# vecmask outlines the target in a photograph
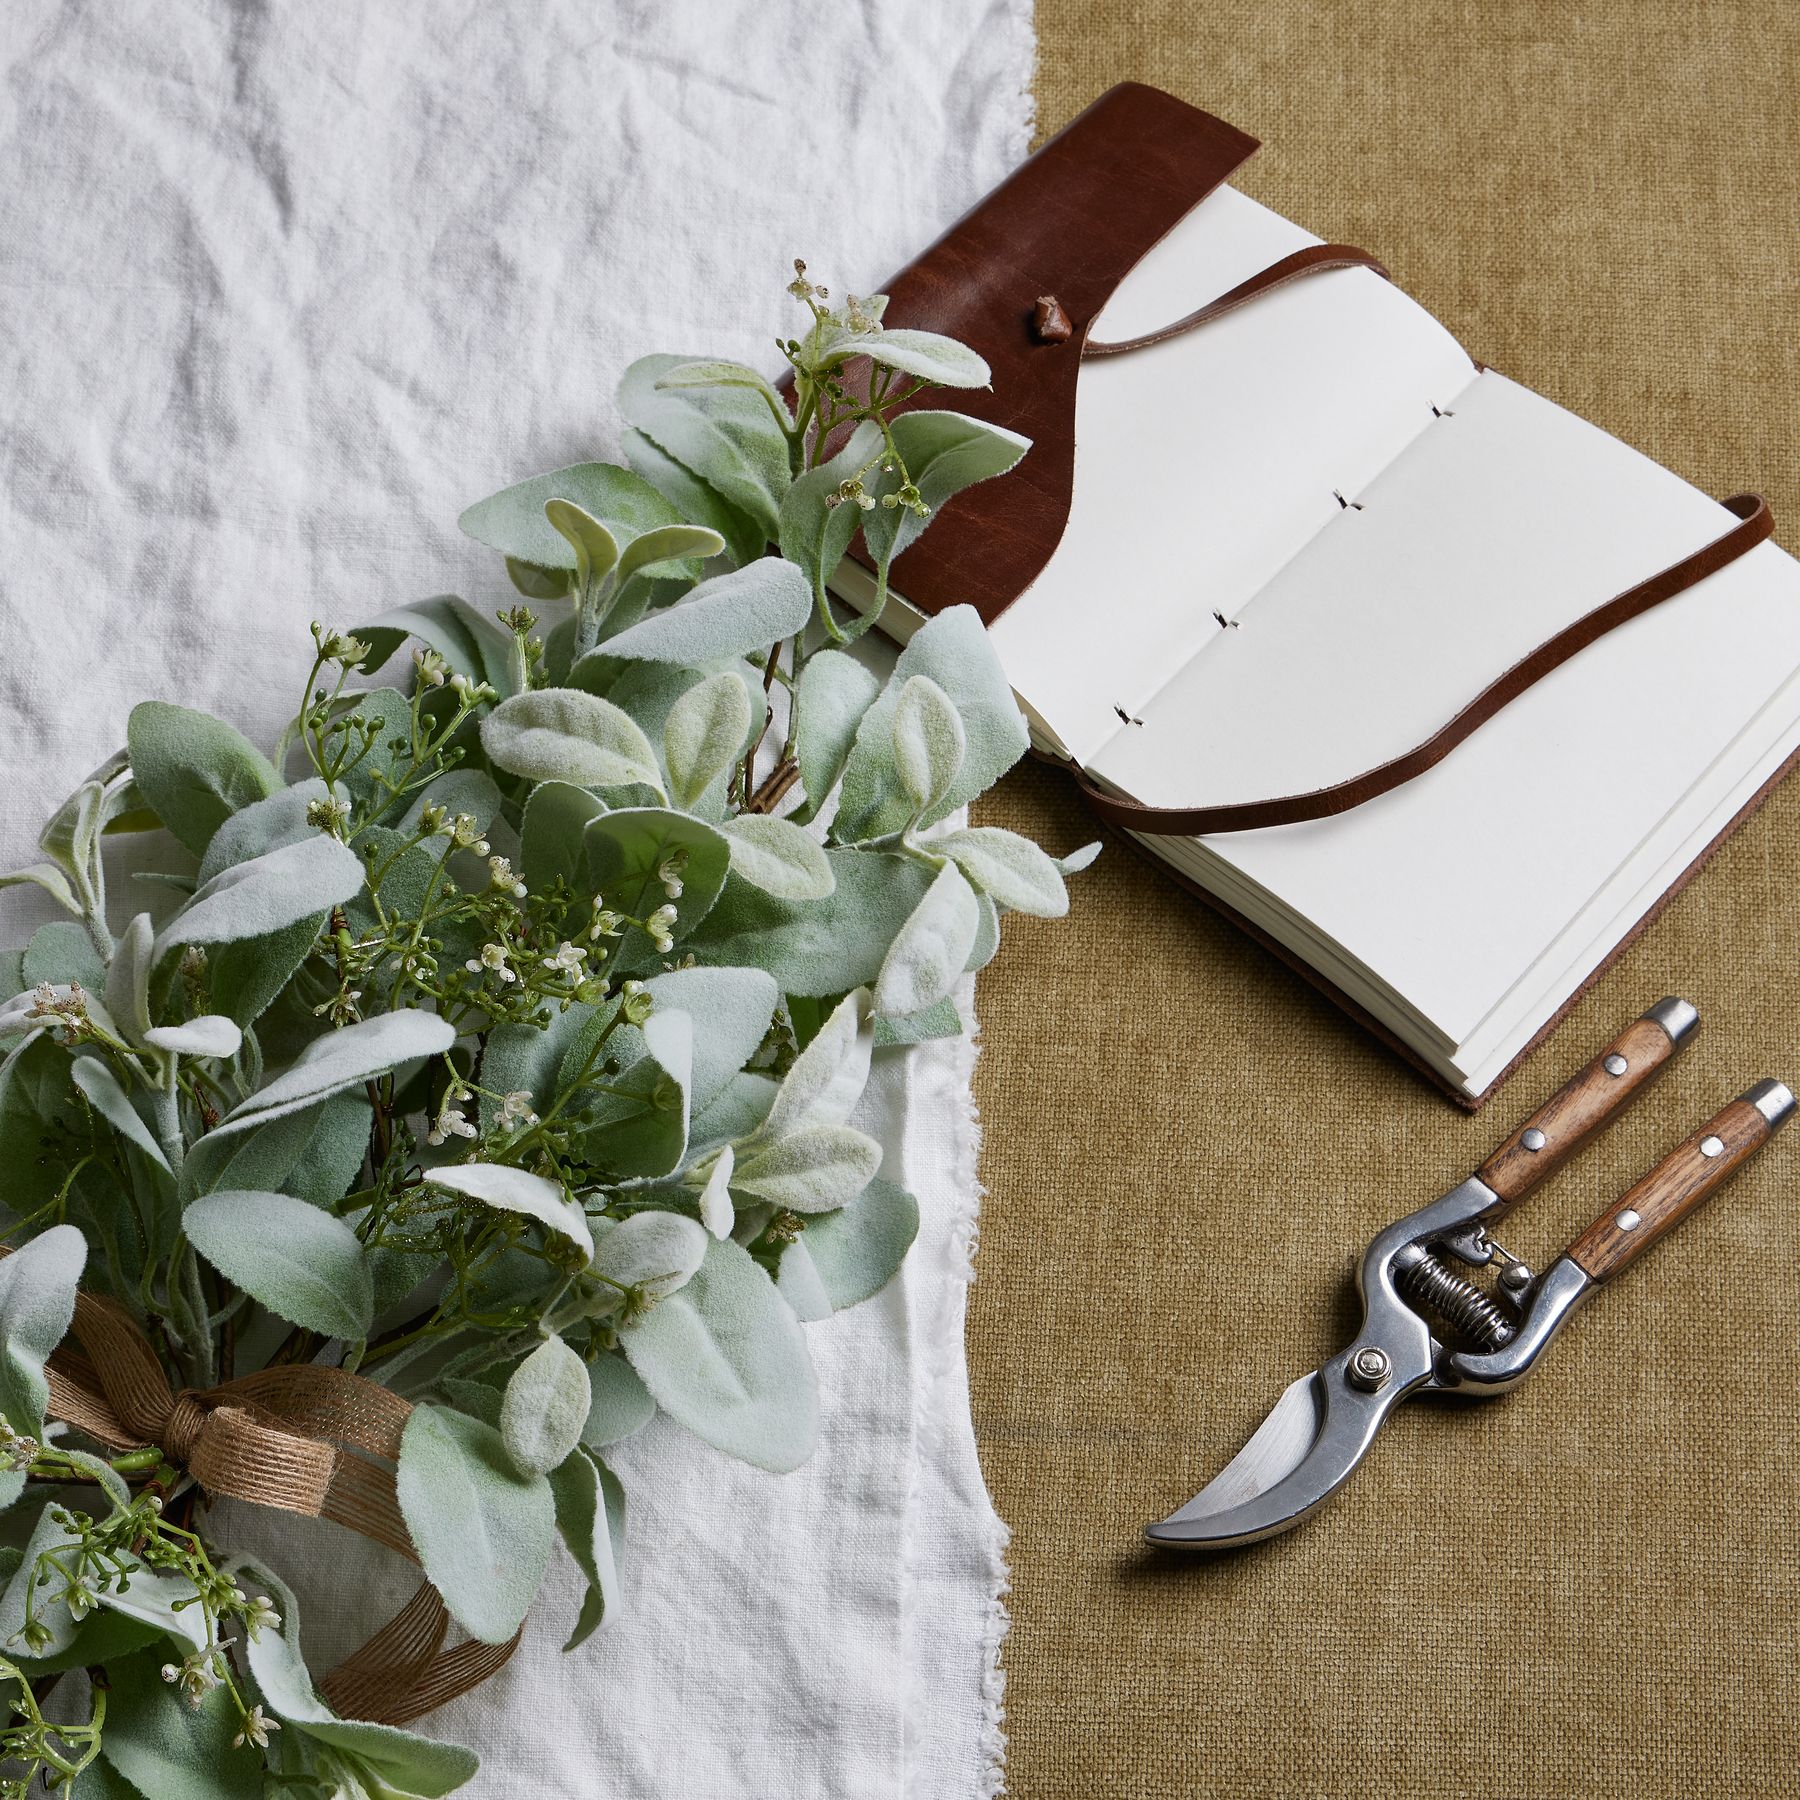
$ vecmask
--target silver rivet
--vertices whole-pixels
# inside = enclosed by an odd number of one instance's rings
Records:
[[[1629,1067],[1627,1059],[1621,1054],[1615,1052],[1608,1055],[1604,1060],[1603,1067],[1610,1076],[1619,1077],[1626,1073]]]
[[[1370,1392],[1378,1391],[1387,1381],[1391,1373],[1391,1363],[1387,1354],[1376,1346],[1366,1346],[1356,1352],[1349,1365],[1348,1376],[1353,1385]]]
[[[1521,1143],[1526,1150],[1534,1153],[1541,1150],[1545,1145],[1547,1140],[1544,1132],[1536,1127],[1531,1127],[1524,1132],[1521,1139]]]
[[[1722,1154],[1725,1147],[1721,1139],[1715,1135],[1709,1135],[1699,1144],[1700,1154],[1709,1159],[1716,1158]]]
[[[1622,1232],[1630,1232],[1635,1230],[1642,1224],[1641,1215],[1635,1210],[1627,1207],[1617,1215],[1615,1220],[1616,1228]]]

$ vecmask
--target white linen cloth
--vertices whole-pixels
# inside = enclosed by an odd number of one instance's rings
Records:
[[[36,829],[53,805],[122,740],[128,707],[153,696],[215,711],[266,744],[299,699],[310,618],[348,627],[403,599],[445,590],[506,604],[495,561],[454,529],[463,505],[527,474],[616,451],[615,380],[631,358],[662,349],[771,363],[770,338],[795,324],[783,287],[795,254],[833,288],[868,288],[927,242],[1025,154],[1030,124],[1030,0],[683,0],[534,4],[532,0],[316,0],[310,5],[9,0],[0,64],[0,868],[31,861]],[[428,1723],[483,1752],[473,1795],[954,1797],[998,1791],[1002,1544],[975,1462],[960,1331],[977,1196],[970,1039],[880,1059],[868,1114],[925,1217],[903,1280],[866,1306],[809,1330],[825,1393],[823,1442],[811,1465],[783,1479],[738,1467],[660,1422],[615,1455],[632,1502],[624,1614],[581,1651],[558,1655],[579,1590],[561,1550],[522,1651],[496,1680]],[[19,943],[43,912],[17,889],[0,896],[0,942]]]

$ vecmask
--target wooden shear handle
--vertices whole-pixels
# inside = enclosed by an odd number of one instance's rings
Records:
[[[1648,1085],[1698,1027],[1698,1014],[1689,1003],[1672,997],[1661,1000],[1627,1028],[1527,1119],[1475,1173],[1500,1199],[1502,1206],[1492,1217],[1516,1204],[1560,1167]]]
[[[1598,1283],[1621,1271],[1715,1191],[1784,1124],[1796,1106],[1793,1094],[1780,1082],[1763,1081],[1736,1100],[1673,1151],[1594,1221],[1565,1254]]]

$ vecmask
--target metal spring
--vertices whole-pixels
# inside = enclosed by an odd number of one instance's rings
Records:
[[[1460,1277],[1426,1251],[1397,1271],[1399,1287],[1413,1300],[1428,1307],[1484,1350],[1498,1350],[1516,1335],[1516,1327],[1483,1289]]]

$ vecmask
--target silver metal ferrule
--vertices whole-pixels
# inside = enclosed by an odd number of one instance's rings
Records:
[[[1784,1084],[1774,1080],[1763,1080],[1747,1090],[1740,1098],[1754,1106],[1767,1122],[1772,1132],[1780,1128],[1796,1110],[1795,1094]]]
[[[1699,1015],[1695,1006],[1680,998],[1671,996],[1660,1000],[1641,1016],[1659,1023],[1674,1044],[1679,1044],[1699,1026]]]

